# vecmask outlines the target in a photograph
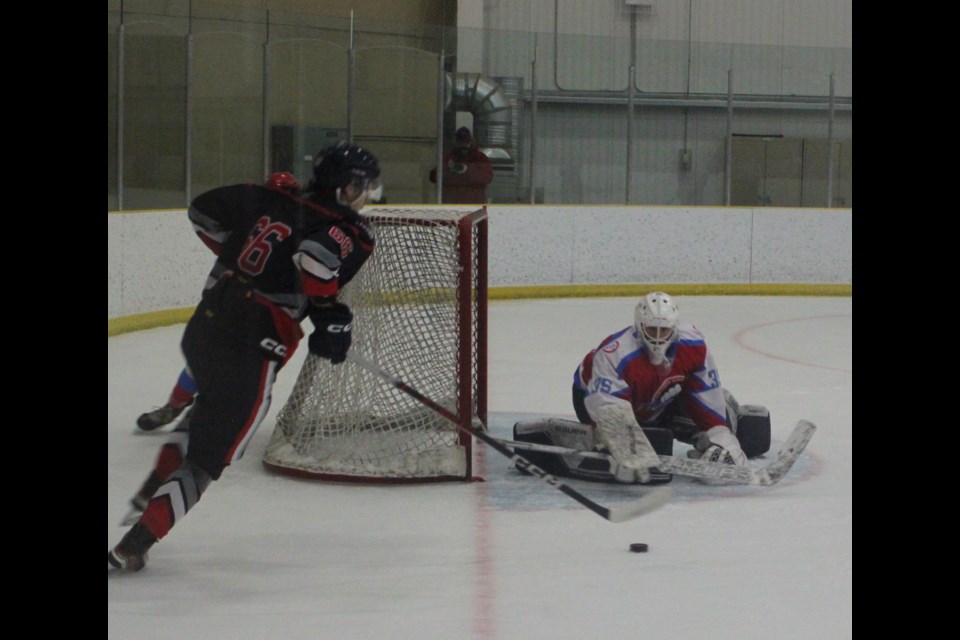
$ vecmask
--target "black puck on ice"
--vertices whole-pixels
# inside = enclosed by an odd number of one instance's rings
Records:
[[[648,552],[648,545],[645,543],[632,543],[629,548],[631,552],[639,553]]]

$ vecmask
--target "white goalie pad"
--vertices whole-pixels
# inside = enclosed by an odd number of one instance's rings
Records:
[[[515,423],[513,430],[514,438],[518,441],[532,443],[536,446],[559,446],[565,453],[561,454],[545,453],[523,450],[522,454],[543,469],[554,475],[572,477],[594,481],[611,482],[616,480],[609,460],[600,461],[589,457],[595,449],[595,431],[592,425],[559,418],[543,418],[530,421],[522,421]]]
[[[660,461],[659,457],[638,423],[629,404],[624,403],[602,405],[596,411],[596,437],[599,445],[606,448],[621,467],[633,471],[640,482],[648,482],[650,478],[650,469],[659,467]]]
[[[536,434],[544,434],[550,443],[582,451],[593,451],[595,444],[594,428],[588,424],[557,418],[547,418],[538,420],[517,422],[514,426],[514,437],[523,441],[526,437]]]
[[[536,420],[516,422],[513,429],[515,442],[529,443],[533,450],[523,448],[522,454],[551,474],[601,482],[660,484],[671,481],[671,474],[652,471],[649,480],[645,482],[639,479],[635,471],[621,466],[607,454],[597,453],[595,430],[592,425],[559,418],[545,418]],[[667,430],[654,429],[657,440],[651,440],[651,435],[647,433],[647,438],[661,455],[670,455],[672,451],[672,440]]]

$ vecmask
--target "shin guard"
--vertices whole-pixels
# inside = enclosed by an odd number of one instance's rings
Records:
[[[147,503],[153,496],[162,483],[183,464],[189,440],[189,420],[185,419],[169,436],[159,452],[154,468],[137,493],[131,501],[135,508],[145,509]]]
[[[158,540],[164,537],[170,530],[198,501],[212,480],[209,474],[198,466],[186,460],[157,490],[150,500],[144,513],[140,520]]]

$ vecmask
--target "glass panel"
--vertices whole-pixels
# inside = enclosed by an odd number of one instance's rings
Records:
[[[303,38],[270,43],[268,54],[269,78],[267,106],[269,133],[270,157],[270,171],[290,171],[305,185],[312,179],[312,160],[317,151],[326,145],[349,137],[348,90],[348,51],[339,44],[318,38],[310,39]]]
[[[290,171],[305,183],[312,177],[312,156],[324,145],[348,137],[376,152],[384,165],[385,195],[392,203],[436,203],[436,188],[428,176],[459,125],[471,126],[478,147],[493,160],[495,177],[487,192],[491,203],[619,204],[722,205],[727,182],[727,134],[826,141],[830,130],[835,147],[852,150],[852,48],[767,45],[758,26],[786,19],[768,15],[741,35],[758,44],[731,44],[722,40],[726,27],[706,4],[693,16],[674,5],[657,4],[654,12],[638,12],[635,30],[622,3],[589,9],[574,0],[532,2],[519,7],[492,6],[484,15],[491,24],[531,23],[542,31],[459,28],[394,19],[406,10],[390,5],[375,20],[280,12],[206,2],[136,0],[108,5],[108,209],[183,208],[190,197],[219,184],[260,180],[271,171]],[[849,205],[852,154],[842,151],[833,165],[832,200]],[[800,186],[804,203],[826,199],[824,184]],[[424,20],[446,18],[445,13],[419,8]],[[630,63],[637,62],[633,93],[627,93]],[[827,109],[832,75],[835,109]],[[684,36],[696,32],[703,42]]]
[[[118,142],[119,138],[118,121],[119,99],[119,81],[118,76],[120,49],[120,13],[115,11],[108,11],[108,45],[107,49],[108,67],[108,134],[107,151],[108,173],[108,211],[119,210],[118,177]]]
[[[262,181],[266,175],[263,159],[263,44],[261,40],[246,34],[219,32],[194,35],[192,51],[191,134],[191,197],[220,185]]]
[[[186,51],[184,44],[187,24],[183,19],[157,16],[139,18],[126,16],[122,31],[123,68],[122,73],[123,96],[122,127],[122,205],[124,209],[160,209],[185,207],[186,199],[185,178],[186,156]]]
[[[435,186],[427,178],[436,161],[438,91],[440,86],[438,54],[406,47],[384,46],[359,49],[355,57],[355,118],[354,141],[371,149],[380,160],[385,182],[385,196],[388,202],[405,203],[436,202]]]

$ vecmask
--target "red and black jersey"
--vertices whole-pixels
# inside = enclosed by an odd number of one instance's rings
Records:
[[[349,208],[319,194],[308,194],[301,198],[254,184],[244,184],[216,188],[197,197],[190,204],[188,215],[198,236],[218,257],[217,262],[249,283],[255,293],[277,306],[298,322],[306,317],[309,298],[335,298],[343,286],[350,281],[372,253],[375,243],[372,231],[364,218]]]

